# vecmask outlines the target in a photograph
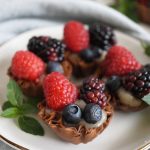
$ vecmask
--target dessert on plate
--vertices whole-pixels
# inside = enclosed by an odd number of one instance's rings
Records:
[[[47,65],[47,70],[46,68],[47,74],[52,72],[55,71],[61,72],[63,74],[67,77],[70,78],[72,74],[72,66],[67,59],[65,53],[66,49],[66,45],[60,40],[55,39],[48,36],[33,36],[29,41],[27,46],[29,51],[30,51],[42,59]]]
[[[148,97],[150,93],[150,71],[148,68],[144,67],[143,68],[137,71],[131,72],[127,75],[123,77],[122,76],[121,82],[122,82],[120,87],[117,91],[116,93],[116,97],[114,99],[114,106],[115,106],[120,109],[126,111],[135,111],[140,110],[148,106],[148,105],[145,100],[148,99],[150,100],[150,98]]]
[[[9,69],[8,70],[8,74],[11,79],[14,79],[21,88],[24,94],[31,97],[42,97],[43,93],[42,87],[44,76],[45,78],[45,70],[46,66],[44,62],[38,57],[32,53],[28,51],[20,50],[15,53],[12,59],[11,65]]]
[[[58,40],[48,36],[33,36],[29,41],[27,46],[28,50],[23,50],[17,51],[14,55],[10,66],[8,70],[8,74],[10,78],[14,79],[21,88],[23,92],[26,96],[40,98],[41,100],[38,104],[38,115],[61,139],[75,144],[84,143],[88,143],[98,136],[109,124],[113,115],[113,108],[122,110],[123,111],[135,111],[140,110],[148,106],[150,97],[150,65],[143,66],[136,59],[128,49],[122,46],[116,45],[115,35],[112,28],[109,27],[100,23],[93,23],[88,29],[81,23],[77,21],[70,21],[65,24],[63,40]],[[71,77],[80,77],[83,81],[77,88],[79,78],[70,82]]]
[[[85,77],[89,75],[94,74],[98,75],[101,71],[99,67],[98,67],[101,62],[104,58],[107,51],[112,45],[116,44],[116,41],[114,33],[112,28],[108,26],[101,23],[95,23],[91,25],[90,26],[88,30],[82,23],[75,21],[70,21],[65,24],[64,31],[64,42],[66,43],[68,52],[67,51],[68,58],[72,64],[73,66],[73,74],[77,77],[82,78],[80,77]]]
[[[147,67],[142,66],[129,51],[125,48],[121,46],[113,46],[109,51],[102,65],[103,67],[103,75],[105,76],[106,86],[110,92],[113,98],[112,99],[112,103],[115,108],[125,111],[135,111],[140,110],[147,106],[148,106],[142,98],[150,93],[150,81],[149,79],[150,73]]]
[[[72,73],[72,66],[69,61],[65,58],[65,44],[64,44],[60,41],[56,39],[52,39],[52,38],[45,36],[34,37],[29,40],[28,47],[29,51],[20,51],[16,52],[12,59],[12,62],[10,67],[8,71],[8,75],[12,78],[18,83],[22,90],[25,95],[32,97],[43,97],[43,92],[42,88],[43,80],[46,74],[48,74],[54,71],[56,71],[60,72],[66,76],[66,77],[70,78],[70,77]]]
[[[98,78],[93,76],[88,78],[83,81],[83,85],[80,88],[80,90],[63,75],[57,72],[53,72],[45,77],[43,85],[44,90],[45,100],[38,104],[39,111],[38,115],[60,138],[66,141],[76,144],[82,143],[86,143],[92,140],[100,134],[109,124],[113,114],[113,109],[109,102],[112,97],[106,92],[105,87],[105,83]]]

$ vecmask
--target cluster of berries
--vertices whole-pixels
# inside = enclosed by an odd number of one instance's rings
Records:
[[[84,82],[80,90],[85,92],[83,93],[79,93],[75,85],[68,81],[65,76],[57,72],[54,72],[50,74],[45,78],[43,86],[44,86],[44,91],[46,99],[46,101],[49,107],[50,108],[57,111],[63,111],[63,116],[64,120],[68,123],[73,123],[75,124],[80,122],[81,118],[81,117],[85,119],[86,122],[91,123],[95,123],[101,119],[102,112],[102,108],[106,106],[107,100],[107,98],[103,99],[104,93],[104,82],[100,80],[97,78],[87,78]],[[76,100],[81,98],[83,101],[87,102],[83,112],[83,116],[82,114],[81,108],[77,105],[75,103]],[[88,94],[88,91],[87,93],[85,87],[88,87],[88,89],[91,89],[91,94],[92,92],[96,94],[95,97],[90,98],[92,99],[87,98]],[[95,83],[93,82],[97,80],[97,84],[94,86],[91,82]],[[94,99],[97,98],[97,100]]]
[[[29,51],[20,51],[15,54],[12,60],[11,70],[14,76],[27,80],[35,80],[43,73],[47,70],[48,75],[45,77],[43,85],[44,85],[44,91],[48,106],[55,111],[64,109],[64,114],[69,113],[74,113],[69,115],[75,115],[77,111],[77,115],[81,120],[81,116],[80,108],[73,103],[79,98],[83,100],[87,103],[87,109],[84,111],[91,111],[90,116],[93,112],[92,120],[94,118],[93,107],[99,111],[107,105],[107,96],[105,93],[105,85],[103,81],[98,78],[94,77],[90,77],[84,81],[79,93],[76,86],[68,81],[62,74],[64,70],[63,69],[61,63],[65,57],[65,50],[67,49],[80,54],[78,55],[86,61],[90,62],[96,58],[98,58],[100,54],[100,50],[106,50],[110,48],[107,54],[105,59],[100,66],[104,76],[110,77],[106,83],[106,87],[112,92],[118,89],[122,83],[120,77],[126,75],[130,72],[138,70],[142,67],[141,65],[129,51],[125,48],[121,46],[111,46],[115,44],[115,37],[112,28],[105,25],[99,24],[92,24],[88,31],[82,23],[75,21],[71,21],[65,24],[64,31],[64,37],[62,41],[45,36],[36,37],[32,37],[29,41],[28,46]],[[130,88],[134,93],[138,93],[143,94],[143,92],[149,91],[149,75],[147,75],[147,72],[143,71],[138,74],[136,73],[128,75],[125,79],[123,83],[126,88]],[[98,113],[99,115],[102,113]]]
[[[102,52],[102,51],[106,51],[112,46],[116,44],[115,36],[112,28],[104,24],[100,23],[95,23],[89,26],[89,31],[82,23],[75,21],[70,21],[65,25],[64,32],[64,41],[69,49],[73,52],[79,53],[79,56],[86,62],[91,62],[96,59],[99,58]]]

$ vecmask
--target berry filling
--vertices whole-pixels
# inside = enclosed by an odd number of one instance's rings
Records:
[[[53,72],[46,76],[45,80],[44,81],[44,90],[47,106],[52,110],[61,112],[62,118],[64,125],[69,126],[81,125],[81,124],[86,126],[86,122],[88,127],[86,128],[93,127],[98,127],[103,124],[107,117],[103,109],[106,105],[108,101],[107,102],[107,97],[104,92],[105,88],[105,83],[101,80],[95,77],[91,77],[87,79],[83,82],[83,87],[82,85],[81,90],[80,97],[83,99],[78,100],[77,89],[74,85],[70,82],[61,74],[57,72]],[[95,93],[95,98],[92,96],[88,96],[93,93],[94,95]],[[86,95],[87,93],[88,97]],[[84,90],[84,95],[83,93]]]
[[[100,47],[103,50],[107,50],[112,46],[116,44],[116,40],[113,29],[109,26],[99,23],[95,23],[91,25],[89,29],[90,37],[90,41],[92,45]]]

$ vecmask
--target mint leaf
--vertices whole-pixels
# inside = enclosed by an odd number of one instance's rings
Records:
[[[13,107],[13,105],[8,101],[4,102],[4,104],[2,105],[2,109],[3,111],[11,107]]]
[[[35,106],[28,103],[26,103],[22,105],[21,108],[21,109],[24,114],[37,113],[38,112],[38,108]]]
[[[145,54],[149,56],[150,56],[150,45],[146,45],[145,48]]]
[[[22,114],[22,113],[19,108],[15,107],[10,107],[12,108],[9,108],[3,111],[0,115],[1,116],[7,118],[15,118]]]
[[[147,95],[142,98],[142,100],[145,102],[149,105],[150,105],[150,94]]]
[[[145,54],[148,56],[150,56],[150,44],[149,44],[142,42],[141,44],[145,51]]]
[[[43,136],[44,134],[44,130],[40,124],[37,120],[31,117],[25,116],[20,116],[18,119],[19,126],[23,131],[34,135],[38,135]]]
[[[27,97],[26,99],[27,103],[31,104],[32,105],[37,107],[38,103],[42,100],[38,98]]]
[[[9,80],[9,83],[7,85],[7,90],[8,88],[7,94],[7,98],[10,103],[15,106],[19,106],[22,105],[24,96],[23,95],[23,94],[20,88],[14,80]]]
[[[136,1],[134,0],[117,0],[115,4],[112,5],[112,9],[113,8],[117,10],[125,15],[131,19],[137,22],[139,21],[139,18],[137,14],[136,7]]]

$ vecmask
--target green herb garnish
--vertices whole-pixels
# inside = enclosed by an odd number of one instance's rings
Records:
[[[13,118],[17,119],[20,129],[24,131],[25,132],[35,135],[40,135],[40,136],[44,135],[44,130],[38,121],[32,117],[27,116],[25,115],[30,114],[37,113],[38,109],[37,108],[37,104],[39,101],[39,99],[29,98],[25,97],[22,92],[20,88],[14,80],[10,80],[7,86],[7,101],[3,104],[2,109],[3,110],[0,115],[2,117],[9,118]]]
[[[125,15],[131,19],[137,22],[139,21],[139,19],[137,11],[137,2],[134,0],[117,0],[117,2],[116,3],[112,5],[112,7]]]
[[[142,43],[142,47],[144,48],[145,52],[146,55],[150,56],[150,44]]]

